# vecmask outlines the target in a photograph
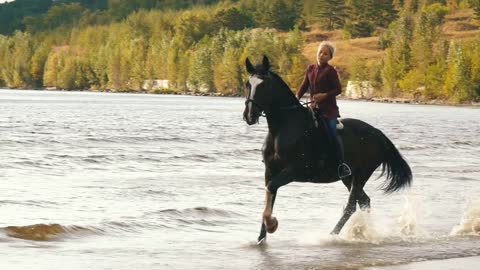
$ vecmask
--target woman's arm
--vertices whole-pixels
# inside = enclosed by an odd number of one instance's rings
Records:
[[[308,69],[307,67],[303,81],[298,91],[297,92],[296,97],[299,99],[301,99],[309,87],[310,86],[308,76]]]
[[[329,79],[332,81],[333,89],[330,90],[325,93],[329,96],[336,96],[340,95],[342,90],[341,85],[338,74],[336,69],[332,67],[332,68],[328,75],[329,75]]]

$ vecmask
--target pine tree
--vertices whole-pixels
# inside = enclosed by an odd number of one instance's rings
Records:
[[[327,30],[332,30],[340,28],[344,26],[345,22],[346,13],[347,11],[344,0],[322,0],[318,1],[315,7],[316,13],[316,17],[320,22],[324,26],[325,26]]]
[[[375,28],[374,15],[374,11],[372,3],[372,0],[349,0],[347,2],[348,12],[348,16],[345,25],[344,30],[349,33],[351,37],[363,37],[371,35]]]
[[[412,53],[411,44],[413,33],[413,21],[412,16],[408,14],[404,14],[400,19],[395,30],[394,28],[396,38],[390,48],[386,49],[386,54],[383,65],[382,72],[382,81],[385,89],[386,89],[389,96],[396,96],[398,93],[398,83],[400,79],[402,79],[411,67],[411,55]]]
[[[387,28],[390,23],[394,21],[397,17],[397,11],[396,11],[392,1],[390,0],[378,0],[376,1],[372,1],[373,17],[375,26],[380,27]]]
[[[470,80],[471,76],[471,66],[470,59],[467,54],[463,46],[456,44],[453,41],[450,46],[449,52],[447,60],[448,68],[445,79],[444,90],[447,96],[451,99],[457,102],[461,103],[473,99],[474,95],[474,86]]]

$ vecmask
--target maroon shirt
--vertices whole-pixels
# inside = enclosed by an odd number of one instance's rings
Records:
[[[297,94],[297,97],[301,98],[308,89],[310,89],[310,100],[312,101],[311,106],[320,110],[320,111],[327,119],[335,119],[340,117],[338,108],[335,97],[341,93],[341,86],[337,71],[331,65],[327,64],[323,66],[320,66],[316,64],[312,64],[307,67],[304,79]],[[327,98],[319,103],[314,102],[313,95],[318,93],[327,93]]]

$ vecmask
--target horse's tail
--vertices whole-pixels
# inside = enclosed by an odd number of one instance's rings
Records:
[[[383,140],[384,144],[384,157],[382,163],[382,172],[380,176],[386,175],[386,180],[382,189],[383,189],[385,193],[390,193],[411,185],[412,177],[412,173],[411,168],[388,137],[379,131]]]

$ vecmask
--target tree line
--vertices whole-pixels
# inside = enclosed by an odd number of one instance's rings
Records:
[[[405,1],[399,16],[380,36],[380,43],[386,53],[382,63],[368,63],[359,59],[351,66],[352,79],[357,80],[368,80],[373,82],[378,94],[391,97],[406,97],[424,100],[440,99],[458,103],[480,100],[480,35],[470,40],[447,40],[443,32],[442,26],[450,9],[459,7],[462,1]]]
[[[162,11],[141,9],[128,15],[124,20],[104,25],[93,25],[72,28],[58,27],[51,31],[34,33],[27,31],[17,31],[11,36],[0,36],[0,84],[13,88],[44,87],[55,87],[63,89],[90,89],[124,91],[140,91],[146,79],[169,79],[172,90],[179,91],[206,89],[211,92],[241,93],[243,88],[243,79],[244,73],[242,60],[249,56],[255,59],[265,54],[273,58],[279,72],[285,75],[290,84],[298,84],[305,60],[301,53],[303,46],[303,39],[300,30],[294,29],[281,38],[278,31],[272,28],[248,28],[250,20],[245,17],[238,5],[221,5],[217,6],[206,6],[179,11],[173,10]]]
[[[326,30],[341,30],[345,38],[380,36],[380,44],[386,53],[382,62],[373,62],[358,56],[348,71],[350,80],[372,80],[378,94],[392,96],[408,96],[427,99],[449,99],[460,103],[478,99],[480,95],[479,67],[480,63],[480,38],[466,41],[448,42],[441,31],[447,12],[461,6],[473,8],[478,16],[480,5],[479,0],[306,0],[302,1],[286,0],[239,0],[235,1],[205,0],[176,1],[170,0],[58,0],[17,0],[0,5],[0,70],[0,86],[15,88],[30,88],[55,87],[63,89],[88,89],[122,91],[140,91],[148,79],[169,79],[171,91],[195,91],[201,89],[216,92],[241,94],[243,90],[244,59],[248,56],[258,60],[264,53],[272,59],[276,70],[293,89],[302,81],[306,60],[302,53],[304,45],[303,31],[308,25],[319,24]],[[4,14],[13,14],[16,19],[6,20]]]

